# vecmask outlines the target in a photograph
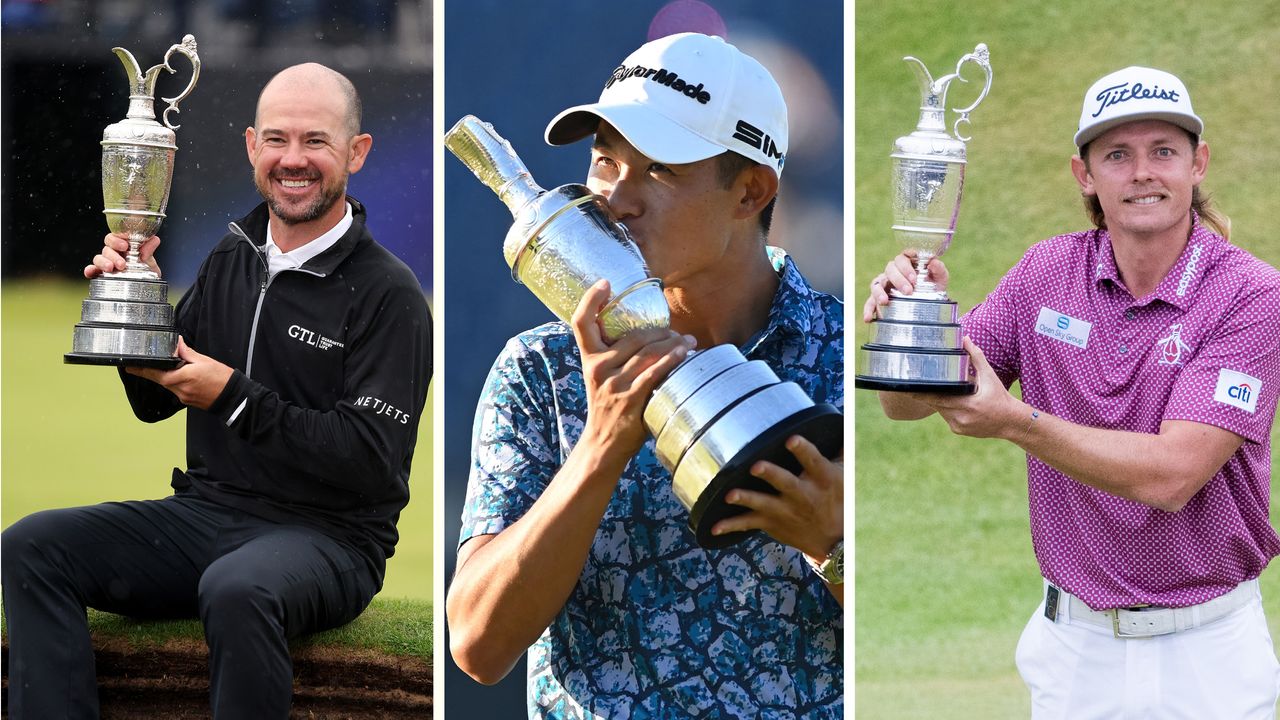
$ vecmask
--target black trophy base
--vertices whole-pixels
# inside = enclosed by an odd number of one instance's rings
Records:
[[[690,513],[689,526],[701,547],[711,549],[728,547],[746,539],[758,531],[735,532],[716,536],[710,530],[721,520],[747,512],[748,508],[727,503],[724,499],[728,491],[738,488],[776,494],[775,490],[765,481],[750,474],[750,467],[762,459],[799,475],[801,471],[800,463],[785,446],[786,440],[793,435],[800,435],[811,441],[825,457],[831,458],[839,454],[843,447],[843,415],[831,404],[820,404],[797,412],[777,423],[746,445],[724,465],[698,497]]]
[[[183,361],[177,357],[155,357],[136,355],[104,354],[72,352],[64,354],[64,364],[123,366],[143,367],[163,369],[173,369],[182,365]]]
[[[929,393],[945,395],[962,395],[973,394],[976,390],[976,384],[968,382],[910,380],[888,379],[855,375],[855,388],[880,391]]]

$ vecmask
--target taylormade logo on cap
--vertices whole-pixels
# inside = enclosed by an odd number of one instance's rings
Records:
[[[621,64],[613,73],[605,85],[606,90],[617,82],[631,78],[651,79],[657,83],[678,92],[703,104],[707,104],[711,98],[710,93],[703,89],[702,82],[695,85],[679,77],[675,72],[662,68],[650,69],[639,65],[630,67]]]
[[[1082,147],[1112,128],[1125,123],[1141,120],[1154,119],[1172,123],[1198,136],[1203,133],[1203,123],[1192,109],[1189,95],[1182,81],[1172,74],[1156,69],[1132,66],[1105,76],[1093,84],[1085,95],[1078,131],[1074,139],[1077,147]]]
[[[648,42],[627,57],[612,71],[596,103],[572,107],[558,114],[547,127],[546,140],[554,146],[574,142],[594,133],[601,119],[611,124],[628,142],[647,157],[661,163],[681,164],[703,160],[730,150],[769,167],[780,175],[788,148],[787,109],[780,89],[768,71],[757,61],[718,37],[684,32]]]

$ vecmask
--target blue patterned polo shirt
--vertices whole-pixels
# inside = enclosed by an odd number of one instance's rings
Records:
[[[562,610],[528,652],[529,714],[537,718],[841,718],[843,713],[842,610],[806,564],[801,553],[758,533],[730,549],[703,550],[687,527],[688,513],[671,491],[671,474],[658,463],[651,438],[626,467],[603,517],[579,580]],[[570,327],[555,321],[511,339],[490,372],[474,419],[472,464],[459,544],[474,536],[499,533],[522,516],[545,489],[579,438],[588,412],[579,355]],[[782,379],[797,382],[815,402],[843,406],[843,303],[811,289],[789,258],[770,247],[770,257],[781,278],[766,327],[741,348],[747,358],[765,360]]]

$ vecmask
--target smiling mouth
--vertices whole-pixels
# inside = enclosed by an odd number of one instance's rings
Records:
[[[272,180],[280,184],[283,188],[293,190],[304,189],[316,183],[320,180],[320,176],[307,174],[301,175],[294,171],[292,172],[276,172],[271,175]]]
[[[1124,202],[1137,205],[1149,205],[1157,203],[1165,199],[1165,196],[1161,194],[1148,194],[1127,198],[1126,198]]]

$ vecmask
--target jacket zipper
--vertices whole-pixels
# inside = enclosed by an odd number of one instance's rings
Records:
[[[269,271],[269,267],[264,253],[260,252],[249,237],[236,223],[232,222],[228,224],[231,231],[255,248],[255,253],[262,265],[264,275],[260,283],[260,291],[255,308],[247,350],[245,376],[251,379],[255,344],[261,310],[267,290],[273,279]],[[325,274],[299,268],[286,268],[279,272],[293,271],[302,272],[318,277],[325,277]]]

